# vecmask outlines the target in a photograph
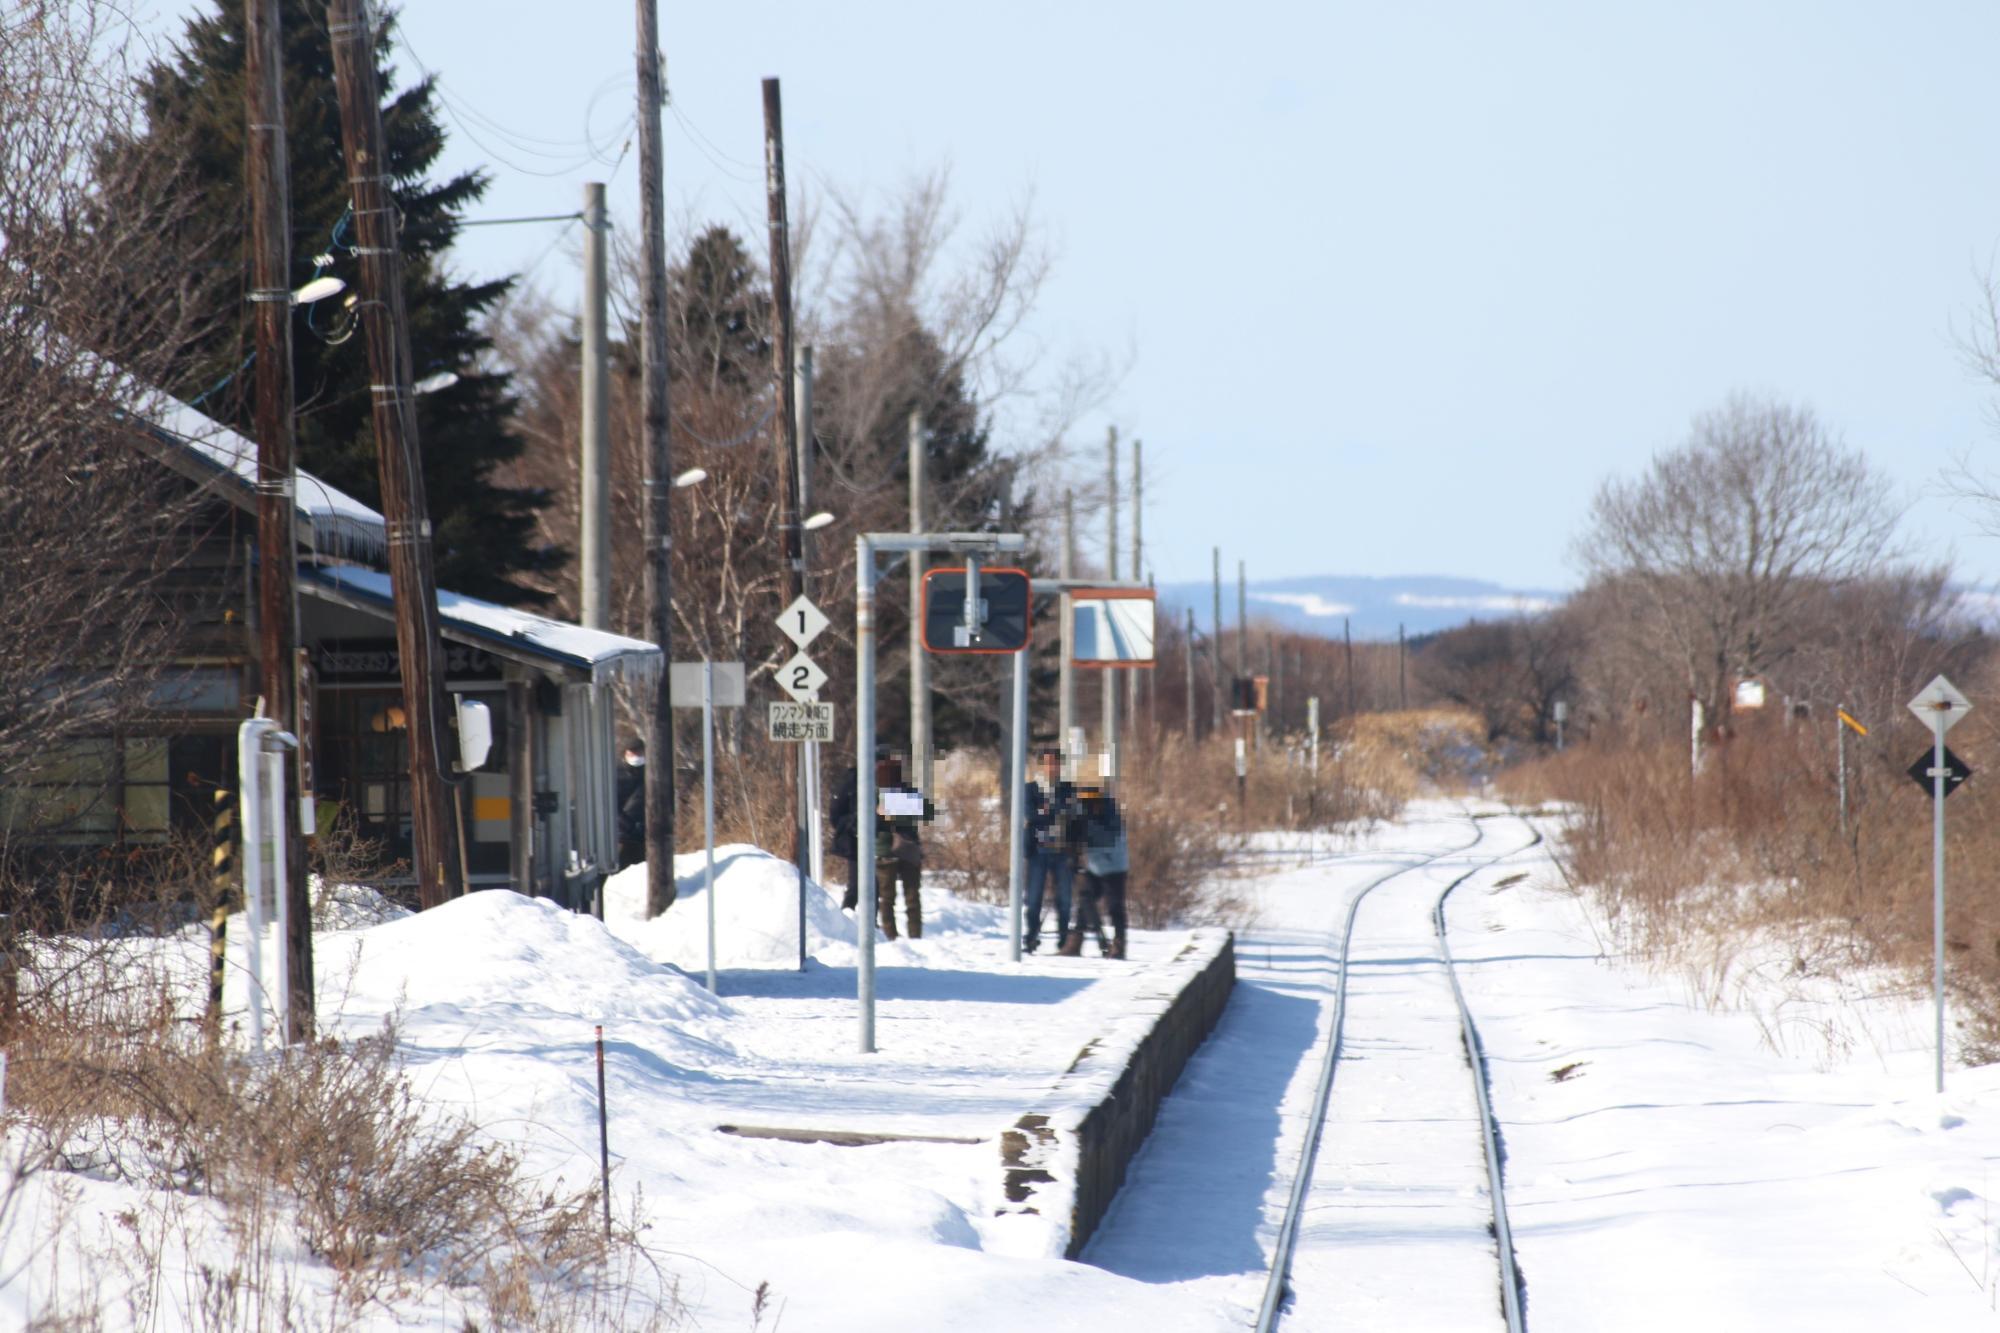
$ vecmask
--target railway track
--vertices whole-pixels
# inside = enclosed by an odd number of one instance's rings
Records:
[[[1350,978],[1362,961],[1379,968],[1392,964],[1411,975],[1434,965],[1447,981],[1458,1041],[1462,1046],[1485,1170],[1484,1188],[1490,1207],[1489,1235],[1496,1268],[1497,1312],[1509,1333],[1524,1333],[1523,1287],[1515,1262],[1505,1203],[1501,1138],[1493,1112],[1479,1037],[1451,958],[1446,927],[1447,904],[1453,891],[1482,872],[1541,843],[1541,832],[1520,820],[1528,838],[1488,850],[1494,839],[1487,825],[1510,817],[1466,814],[1472,837],[1464,843],[1384,873],[1355,891],[1337,935],[1334,1012],[1295,1179],[1290,1190],[1255,1327],[1258,1333],[1271,1333],[1288,1315],[1298,1314],[1292,1280],[1300,1229],[1320,1159],[1336,1082],[1348,1050]],[[1396,905],[1407,918],[1410,898],[1433,894],[1428,910],[1433,952],[1429,958],[1408,956],[1412,941],[1395,938],[1387,956],[1371,960],[1355,959],[1356,926],[1380,889],[1407,900]],[[1451,1116],[1438,1116],[1428,1132],[1451,1132]],[[1414,991],[1384,1002],[1403,1006],[1413,1002]],[[1385,942],[1394,938],[1393,913],[1383,927]],[[1369,1165],[1378,1169],[1394,1165],[1378,1155]],[[1442,866],[1456,872],[1442,880],[1434,872]],[[1431,1051],[1432,1074],[1437,1071],[1436,1053]],[[1438,1187],[1413,1185],[1414,1192]]]

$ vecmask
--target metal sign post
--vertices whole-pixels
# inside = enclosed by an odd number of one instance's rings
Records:
[[[1024,835],[1027,770],[1030,658],[1031,646],[1024,646],[1015,653],[1012,696],[1011,761],[1009,767],[1011,786],[1008,823],[1009,835],[1009,885],[1008,908],[1010,961],[1018,963],[1021,958],[1023,926],[1022,918],[1025,871]]]
[[[1934,921],[1934,1091],[1944,1091],[1945,1032],[1944,1007],[1945,799],[1948,793],[1947,780],[1952,770],[1946,763],[1945,733],[1970,710],[1971,704],[1941,673],[1907,705],[1933,731],[1933,758],[1929,774],[1933,783]]]
[[[718,993],[716,957],[716,911],[714,887],[714,817],[715,807],[713,791],[714,749],[715,663],[704,660],[702,676],[702,709],[703,731],[705,888],[707,923],[707,983],[712,995]]]
[[[832,706],[817,703],[818,690],[828,679],[804,651],[831,622],[802,592],[779,615],[776,622],[782,633],[798,647],[799,653],[779,671],[778,682],[796,701],[788,713],[784,705],[772,704],[769,733],[774,740],[803,741],[807,747],[800,766],[799,798],[806,808],[796,824],[802,836],[794,850],[797,873],[797,917],[798,971],[807,971],[807,903],[808,863],[818,852],[817,793],[817,740],[832,740]]]
[[[856,718],[855,734],[856,796],[857,968],[858,1045],[861,1053],[875,1052],[875,1002],[874,945],[877,893],[874,856],[877,796],[874,777],[876,656],[874,605],[879,572],[874,562],[878,552],[942,552],[983,557],[1026,549],[1026,536],[1016,533],[866,533],[856,537]],[[1008,832],[1016,841],[1021,836],[1018,826]]]

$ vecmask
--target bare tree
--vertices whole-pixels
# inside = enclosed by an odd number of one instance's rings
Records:
[[[173,165],[158,160],[113,167],[104,147],[136,126],[131,31],[110,4],[67,0],[12,7],[0,20],[0,594],[0,844],[44,816],[26,783],[73,758],[63,751],[72,738],[110,734],[121,722],[159,706],[157,687],[206,588],[176,573],[191,547],[188,530],[198,511],[194,483],[181,484],[150,454],[162,441],[146,424],[163,405],[153,386],[170,380],[176,350],[191,341],[190,311],[207,308],[199,290],[221,270],[168,238],[182,187]],[[106,180],[105,171],[143,173],[144,179]],[[107,196],[123,201],[114,213],[101,204]]]
[[[1892,541],[1900,513],[1888,498],[1890,485],[1859,453],[1843,446],[1806,407],[1738,394],[1719,409],[1699,416],[1686,443],[1658,455],[1638,479],[1605,481],[1592,505],[1589,523],[1575,549],[1590,576],[1620,586],[1629,632],[1644,640],[1644,651],[1670,664],[1686,691],[1705,702],[1710,719],[1726,719],[1735,676],[1772,671],[1797,649],[1814,596],[1895,565]]]

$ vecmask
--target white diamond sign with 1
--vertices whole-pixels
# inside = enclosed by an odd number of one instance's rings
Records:
[[[780,613],[776,622],[783,633],[803,651],[829,624],[828,618],[805,595],[800,595]]]
[[[1941,673],[1910,701],[1908,707],[1927,726],[1940,734],[1947,731],[1972,709],[1971,702]]]
[[[799,652],[778,669],[777,684],[800,703],[814,701],[818,691],[828,680],[826,673],[803,652]]]

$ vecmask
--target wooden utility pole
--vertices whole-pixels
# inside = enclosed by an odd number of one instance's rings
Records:
[[[647,916],[663,913],[674,901],[675,752],[671,690],[672,627],[671,526],[672,469],[665,290],[667,278],[660,109],[663,105],[656,0],[636,0],[637,40],[637,122],[642,220],[641,382],[645,500],[643,522],[646,634],[661,649],[663,664],[654,687],[648,724],[645,789],[648,880]]]
[[[361,299],[359,311],[372,383],[372,414],[389,548],[389,560],[409,752],[414,871],[422,907],[434,907],[464,891],[459,844],[445,778],[442,680],[436,670],[440,635],[432,557],[432,540],[413,403],[410,341],[404,297],[397,208],[391,196],[375,64],[375,31],[368,21],[363,0],[331,0],[328,15],[345,161],[351,191]]]
[[[583,224],[584,293],[580,323],[581,341],[579,465],[580,520],[579,529],[580,619],[585,627],[610,630],[610,479],[607,261],[610,225],[605,205],[605,184],[589,181],[584,185]]]
[[[257,442],[258,648],[266,713],[285,731],[298,735],[295,463],[287,147],[282,80],[282,46],[278,0],[248,0],[245,6],[246,187],[250,208],[251,301],[254,326],[254,430]],[[289,901],[287,1029],[282,1039],[288,1044],[310,1036],[314,1011],[311,913],[304,859],[303,803],[294,802],[285,823],[285,884]],[[257,773],[239,774],[238,785],[257,780]],[[271,792],[271,801],[284,803],[285,792]]]
[[[781,501],[780,516],[784,562],[778,614],[804,593],[803,516],[800,509],[799,423],[797,412],[793,318],[780,85],[776,77],[762,80],[769,249],[775,335],[773,342],[773,373],[779,398],[773,433]],[[804,771],[799,744],[783,745],[788,782],[793,794],[793,854],[803,903],[808,872],[809,849],[806,834]]]
[[[1213,628],[1210,644],[1214,729],[1220,731],[1222,720],[1225,716],[1224,705],[1223,666],[1221,648],[1223,636],[1221,566],[1219,547],[1214,547],[1213,552]]]
[[[1198,738],[1195,660],[1196,646],[1194,613],[1191,606],[1186,609],[1185,673],[1185,697],[1186,707],[1185,730],[1188,741],[1193,744]]]

